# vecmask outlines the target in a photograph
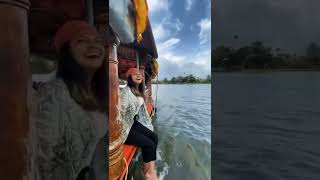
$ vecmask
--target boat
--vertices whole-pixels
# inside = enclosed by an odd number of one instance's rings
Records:
[[[1,27],[6,27],[0,29],[0,53],[1,57],[0,66],[0,92],[1,96],[0,107],[0,127],[7,127],[0,131],[1,161],[7,163],[1,163],[0,177],[4,179],[20,180],[26,178],[28,170],[29,155],[24,142],[28,138],[29,114],[32,82],[30,67],[30,54],[35,55],[55,62],[56,58],[52,42],[56,30],[65,22],[72,19],[84,20],[95,26],[99,32],[106,40],[106,48],[109,53],[109,106],[108,110],[109,114],[109,169],[109,179],[121,179],[125,177],[126,169],[130,164],[138,148],[131,146],[122,146],[120,137],[121,125],[117,123],[118,99],[119,80],[128,66],[138,67],[146,77],[145,82],[148,91],[147,104],[150,116],[154,115],[156,110],[152,96],[152,87],[151,79],[157,75],[157,52],[150,23],[147,14],[147,0],[110,0],[108,5],[106,0],[0,0],[0,15]],[[130,6],[117,6],[118,3]],[[120,14],[114,13],[109,14],[108,12],[120,12]],[[126,16],[121,16],[121,13],[126,13]],[[35,83],[36,88],[40,85]]]
[[[134,67],[138,67],[140,71],[144,74],[145,80],[143,83],[145,84],[147,97],[146,96],[146,100],[147,110],[151,118],[153,118],[156,112],[155,102],[153,98],[152,83],[152,79],[155,78],[156,73],[155,70],[157,63],[155,59],[157,56],[155,49],[147,49],[144,47],[150,47],[149,43],[154,43],[151,27],[148,22],[147,31],[142,35],[144,38],[141,43],[146,43],[144,44],[136,44],[136,43],[121,45],[118,48],[119,72],[119,79],[125,79],[125,74],[128,68]],[[123,150],[124,148],[124,157],[127,163],[131,162],[137,149],[136,147],[128,145],[124,145]],[[123,179],[125,173],[121,173],[120,179]],[[144,42],[151,40],[147,38],[152,38],[152,42]]]
[[[158,70],[158,65],[156,60],[158,57],[157,50],[150,22],[148,16],[147,2],[144,0],[135,0],[131,1],[127,0],[120,1],[116,0],[109,0],[109,27],[111,32],[109,36],[113,36],[114,41],[112,43],[110,52],[114,53],[108,61],[114,62],[114,65],[109,66],[109,70],[113,67],[115,71],[118,71],[118,78],[115,74],[113,77],[116,85],[119,79],[125,79],[125,74],[128,69],[132,67],[135,67],[139,69],[145,77],[143,82],[146,88],[147,96],[146,101],[148,114],[152,117],[155,115],[156,111],[155,103],[153,97],[152,80],[157,76]],[[109,119],[109,179],[126,179],[131,162],[135,155],[138,147],[120,144],[115,144],[115,142],[119,142],[120,135],[118,131],[122,129],[112,122],[116,122],[118,117],[115,115],[110,114]],[[109,103],[114,105],[118,104],[118,97],[111,97],[115,100]],[[118,90],[117,86],[113,86],[114,88],[111,92],[115,92]],[[130,13],[130,9],[135,9],[135,14]],[[114,109],[109,109],[110,112],[118,110],[114,106]],[[123,152],[117,152],[117,149],[123,149]],[[122,158],[125,161],[123,166]],[[117,92],[112,95],[117,96]]]
[[[0,156],[1,161],[0,168],[1,168],[0,175],[1,179],[8,179],[17,180],[26,179],[29,168],[29,159],[30,155],[25,144],[28,138],[29,124],[29,115],[32,84],[31,82],[30,59],[30,53],[48,59],[55,60],[55,55],[54,48],[52,48],[52,41],[54,34],[59,26],[69,19],[82,19],[96,25],[102,33],[108,21],[106,13],[107,2],[103,0],[66,0],[0,0],[0,20],[1,24],[0,33],[0,52],[1,58],[0,65],[1,69],[0,88],[1,99],[0,104],[0,118],[1,116],[0,126],[3,127],[0,133],[0,144],[2,152]]]

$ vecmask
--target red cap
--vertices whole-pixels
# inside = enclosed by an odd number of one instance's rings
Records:
[[[99,35],[99,34],[96,29],[85,21],[79,20],[73,20],[66,22],[63,26],[59,28],[55,35],[54,41],[54,45],[57,52],[59,52],[62,47],[66,42],[70,41],[75,38],[82,34],[94,34]]]
[[[141,72],[136,68],[129,68],[129,69],[126,73],[126,78],[128,79],[130,75],[134,75],[137,74],[141,75]]]

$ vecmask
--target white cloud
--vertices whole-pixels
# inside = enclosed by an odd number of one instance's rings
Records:
[[[192,7],[194,0],[186,0],[185,3],[185,9],[186,11],[190,11]]]
[[[153,34],[156,41],[157,42],[165,38],[166,38],[169,33],[167,29],[165,29],[161,23],[159,24],[155,24],[153,27]]]
[[[211,73],[211,48],[205,47],[208,49],[200,49],[195,51],[199,45],[195,44],[193,49],[186,52],[180,52],[184,45],[182,39],[178,39],[180,31],[184,28],[184,24],[177,18],[173,15],[174,11],[171,12],[172,1],[166,0],[148,0],[149,16],[151,23],[155,40],[157,46],[159,67],[159,79],[167,78],[171,78],[175,76],[192,74],[198,77],[204,77]],[[201,45],[206,43],[211,37],[211,25],[210,16],[206,19],[204,19],[198,23],[190,26],[190,29],[195,32],[200,27],[199,37]],[[195,2],[194,0],[185,0],[181,2],[185,7],[186,10],[191,10]],[[199,48],[205,48],[204,46]]]
[[[180,39],[174,38],[172,38],[168,40],[163,43],[159,44],[158,48],[162,50],[170,50],[175,45],[180,42]]]
[[[162,43],[158,44],[157,48],[159,56],[159,61],[168,61],[172,63],[179,64],[183,63],[185,57],[177,54],[175,50],[176,49],[176,45],[180,42],[180,39],[174,38],[172,38]]]
[[[185,76],[191,74],[192,74],[197,77],[203,78],[210,74],[211,74],[211,66],[210,66],[199,64],[192,62],[185,62],[181,64],[177,64],[171,61],[170,61],[162,60],[164,61],[159,61],[159,79],[161,80],[165,78],[171,79],[172,77],[181,76]]]
[[[200,32],[198,36],[199,36],[200,43],[201,45],[206,43],[211,40],[211,19],[207,18],[203,19],[199,22],[197,24],[200,28]]]
[[[172,25],[176,25],[174,27],[176,31],[176,33],[180,31],[181,31],[182,27],[183,29],[183,24],[177,17],[175,20],[174,18],[171,22]]]
[[[204,77],[211,73],[211,48],[204,49],[200,49],[197,53],[187,52],[183,54],[176,53],[179,46],[181,40],[176,38],[171,38],[166,41],[157,45],[159,46],[157,47],[159,56],[158,61],[160,66],[159,71],[159,79],[168,78],[172,78],[172,77],[181,75],[182,76],[189,74],[192,74],[198,77]]]
[[[163,10],[167,11],[169,8],[169,1],[167,0],[147,0],[148,5],[148,9],[150,13],[155,13],[159,12]]]
[[[153,28],[153,32],[156,42],[161,42],[169,37],[172,37],[176,35],[182,30],[183,26],[183,25],[179,19],[177,18],[173,19],[169,17],[171,16],[167,16],[163,18],[160,23],[154,25]]]
[[[151,23],[155,40],[156,40],[156,43],[162,42],[171,37],[175,36],[180,32],[183,27],[183,23],[178,18],[174,18],[172,17],[172,13],[170,10],[171,5],[169,0],[147,0],[149,12],[149,16]]]
[[[207,48],[209,49],[205,49],[197,53],[194,58],[193,62],[196,64],[201,65],[205,68],[211,68],[211,48]]]

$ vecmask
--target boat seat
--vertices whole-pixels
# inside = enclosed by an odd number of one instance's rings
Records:
[[[129,166],[137,149],[137,146],[128,145],[124,144],[123,147],[123,155],[126,161],[128,166]],[[119,179],[120,180],[124,179],[126,172],[126,171],[125,169]]]

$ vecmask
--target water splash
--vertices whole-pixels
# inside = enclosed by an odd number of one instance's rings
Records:
[[[164,163],[163,171],[159,172],[159,176],[158,179],[160,180],[164,180],[164,178],[167,174],[168,176],[169,171],[169,167],[167,163]]]

